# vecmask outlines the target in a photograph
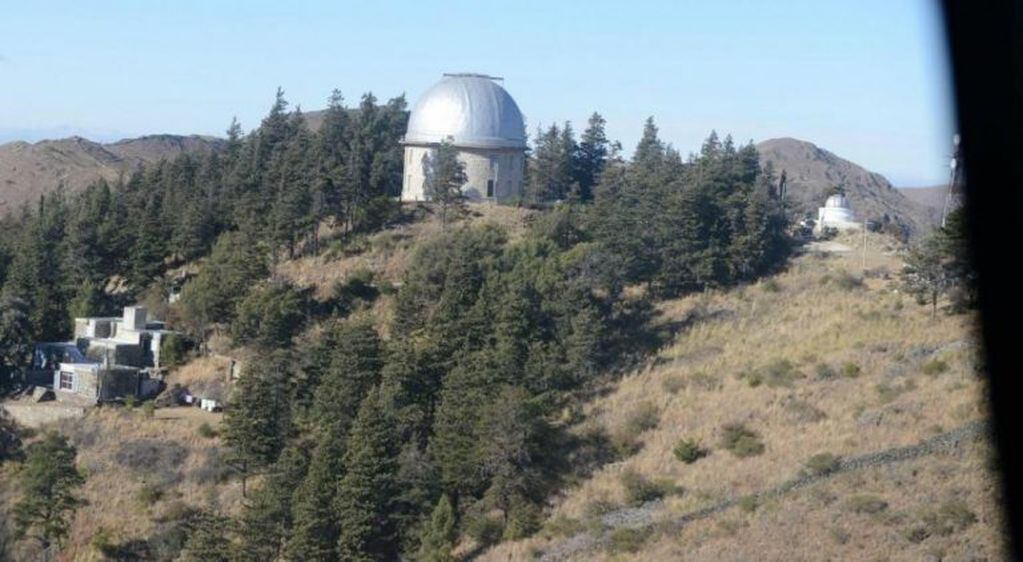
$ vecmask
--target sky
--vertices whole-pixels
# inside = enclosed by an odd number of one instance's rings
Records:
[[[569,120],[579,132],[595,110],[607,119],[607,132],[631,154],[647,116],[654,116],[662,138],[685,154],[696,150],[712,129],[741,143],[785,136],[806,140],[886,176],[897,186],[935,185],[946,182],[954,123],[946,53],[936,0],[800,0],[780,2],[757,0],[518,1],[501,3],[473,1],[263,1],[41,1],[0,3],[0,142],[80,135],[102,141],[155,133],[222,135],[234,115],[246,130],[259,125],[280,85],[291,103],[305,110],[322,109],[331,90],[338,87],[352,106],[369,90],[382,100],[405,94],[410,104],[445,72],[478,72],[501,76],[527,119],[527,130]]]

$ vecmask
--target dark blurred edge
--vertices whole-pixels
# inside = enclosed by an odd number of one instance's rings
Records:
[[[1001,467],[1013,558],[1020,559],[1021,519],[1021,482],[1020,443],[1014,443],[1014,428],[1022,427],[1023,408],[1017,388],[1023,375],[1023,299],[1023,262],[1020,244],[1023,225],[1023,118],[1023,24],[1023,2],[1009,0],[995,1],[942,0],[950,49],[957,112],[966,176],[966,203],[975,266],[978,273],[982,329],[995,423],[995,436]]]

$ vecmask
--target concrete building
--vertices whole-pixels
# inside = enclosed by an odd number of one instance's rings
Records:
[[[816,226],[817,231],[823,231],[827,228],[833,228],[839,230],[853,230],[861,228],[862,225],[858,222],[852,210],[846,197],[840,194],[829,196],[824,206],[818,209],[818,216]]]
[[[103,363],[112,364],[129,365],[141,368],[160,368],[160,349],[164,338],[173,332],[165,329],[164,322],[148,321],[146,308],[141,306],[124,307],[122,317],[92,317],[75,319],[74,333],[76,345],[89,358]]]
[[[36,343],[32,364],[26,375],[27,384],[51,386],[58,400],[87,405],[133,397],[145,397],[158,391],[161,383],[160,379],[149,376],[160,367],[160,347],[165,338],[174,332],[166,330],[163,322],[148,322],[146,307],[134,306],[125,308],[122,317],[102,317],[76,318],[74,325],[74,342]]]
[[[413,107],[404,141],[404,172],[402,201],[427,201],[424,167],[436,146],[445,139],[459,149],[459,158],[465,165],[467,180],[462,192],[471,200],[514,201],[522,196],[526,142],[524,119],[516,103],[504,88],[496,82],[499,78],[476,74],[445,74],[442,80],[425,92]]]

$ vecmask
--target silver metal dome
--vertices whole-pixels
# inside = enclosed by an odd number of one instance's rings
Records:
[[[423,94],[412,109],[404,141],[408,144],[429,144],[438,143],[449,137],[455,146],[474,148],[526,148],[526,139],[524,121],[518,106],[505,89],[496,83],[492,77],[473,74],[454,74],[446,76]]]

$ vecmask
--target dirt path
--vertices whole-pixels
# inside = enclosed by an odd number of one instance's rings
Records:
[[[791,491],[846,473],[901,462],[956,449],[965,442],[971,442],[987,435],[989,428],[987,420],[979,420],[927,439],[915,445],[890,449],[842,459],[834,471],[823,474],[812,474],[802,475],[753,496],[759,501],[775,498]],[[644,528],[655,524],[655,515],[662,505],[659,500],[634,508],[623,508],[604,515],[601,520],[602,528],[599,534],[584,532],[565,539],[543,552],[540,561],[562,561],[606,545],[609,532],[619,528]],[[735,506],[740,502],[741,497],[732,497],[671,519],[665,528],[671,530],[679,530],[687,524],[713,515]]]

